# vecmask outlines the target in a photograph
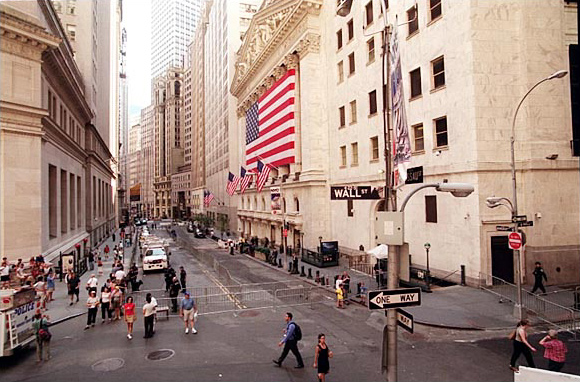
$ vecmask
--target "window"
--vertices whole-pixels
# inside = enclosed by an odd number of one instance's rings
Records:
[[[430,20],[432,21],[440,17],[442,13],[442,11],[441,0],[429,0],[430,12]]]
[[[437,148],[442,147],[444,147],[448,145],[448,139],[447,124],[446,117],[441,117],[443,118],[436,119],[435,122],[436,145]]]
[[[425,198],[426,218],[426,222],[435,223],[437,223],[437,203],[436,196],[434,195],[426,195]]]
[[[408,36],[410,36],[417,32],[418,32],[418,13],[417,8],[418,7],[414,6],[407,11],[408,29]]]
[[[370,152],[371,157],[371,161],[378,160],[379,158],[379,146],[378,137],[372,137],[370,140],[371,154]]]
[[[345,111],[345,107],[344,106],[340,106],[342,107],[339,107],[339,115],[340,125],[338,126],[342,127],[340,128],[345,127],[346,123]]]
[[[377,107],[376,90],[374,90],[369,93],[369,115],[371,115],[371,116],[377,113]]]
[[[424,151],[424,139],[423,124],[416,124],[411,127],[413,135],[413,152],[420,152]]]
[[[347,161],[346,146],[342,146],[340,147],[341,163],[341,167],[345,167],[347,165]]]
[[[348,37],[348,41],[350,42],[354,37],[354,30],[353,19],[352,19],[347,23]]]
[[[357,166],[358,164],[358,144],[356,141],[355,143],[351,143],[352,157],[352,161],[351,166]]]
[[[349,217],[353,217],[354,215],[354,204],[352,199],[348,199],[350,200],[347,200],[347,216]]]
[[[82,186],[81,177],[77,175],[77,189],[76,187],[77,197],[76,201],[77,203],[77,228],[81,227],[82,215],[82,205],[81,201],[82,197]]]
[[[440,57],[432,61],[432,65],[433,85],[433,89],[437,89],[445,85],[444,61],[444,60],[443,56]]]
[[[374,37],[367,41],[368,61],[369,64],[375,61],[375,50]]]
[[[355,73],[355,57],[354,52],[348,56],[349,62],[349,75],[351,75]]]
[[[341,49],[343,45],[342,34],[342,29],[340,29],[340,30],[336,32],[337,38],[337,49],[339,50]]]
[[[350,123],[353,124],[357,122],[357,111],[356,100],[354,100],[350,102]]]
[[[365,7],[366,23],[367,26],[371,25],[373,22],[373,4],[372,0],[368,3],[367,3]]]
[[[421,87],[421,77],[420,68],[418,68],[410,72],[411,97],[411,99],[412,99],[421,95],[422,94]]]
[[[69,187],[70,191],[69,192],[69,201],[70,205],[69,210],[70,216],[71,230],[75,229],[76,227],[76,209],[75,196],[76,198],[75,187],[76,183],[75,180],[75,176],[74,174],[70,174]]]
[[[74,25],[67,24],[67,31],[69,38],[71,41],[75,41],[76,37],[76,26]]]
[[[340,61],[337,66],[338,74],[338,83],[340,83],[344,81],[344,68],[343,61]]]

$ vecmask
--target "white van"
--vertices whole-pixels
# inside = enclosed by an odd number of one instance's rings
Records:
[[[145,252],[143,259],[143,272],[155,270],[164,270],[168,268],[169,264],[167,255],[165,250],[161,247],[157,247],[148,248]]]

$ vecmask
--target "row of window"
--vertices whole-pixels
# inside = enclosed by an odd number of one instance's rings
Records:
[[[425,195],[425,222],[430,223],[438,223],[437,210],[437,199],[436,195]],[[347,201],[347,217],[354,217],[354,201],[351,199]],[[383,209],[379,203],[378,211]]]
[[[379,145],[378,136],[370,137],[370,152],[369,154],[371,162],[379,160]],[[350,143],[351,153],[351,166],[357,166],[359,163],[359,157],[358,142]],[[347,165],[347,145],[340,146],[340,167],[345,168]]]
[[[448,145],[448,137],[447,116],[442,117],[432,120],[434,132],[434,145],[433,149],[437,149],[446,148]],[[413,125],[411,128],[413,137],[413,145],[412,149],[414,153],[421,153],[425,151],[424,134],[424,128],[422,123]]]
[[[418,11],[418,4],[415,4],[414,6],[407,10],[408,30],[408,36],[410,37],[414,35],[419,32]],[[429,20],[428,22],[429,24],[437,20],[442,17],[442,0],[428,0],[427,4],[429,8]]]
[[[376,115],[378,111],[377,102],[377,96],[376,89],[368,93],[369,111],[369,117]],[[349,114],[350,118],[349,123],[351,125],[356,123],[358,119],[357,116],[357,102],[358,101],[354,100],[349,103]],[[346,125],[346,106],[339,106],[338,113],[339,111],[339,128],[344,128]]]
[[[241,197],[241,209],[255,210],[268,211],[266,203],[266,200],[263,196],[261,199],[261,209],[258,209],[258,200],[257,196],[254,196],[252,205],[250,197],[245,198]],[[291,212],[300,212],[300,206],[299,199],[295,196],[293,200],[294,202],[294,210]],[[287,213],[286,199],[282,197],[281,204],[282,213]]]
[[[84,146],[83,142],[84,138],[83,134],[84,130],[79,123],[75,120],[73,116],[64,105],[51,90],[48,90],[47,97],[47,105],[49,116],[57,125],[77,143],[82,146]]]
[[[444,87],[445,83],[445,75],[444,58],[445,57],[441,56],[430,62],[431,72],[431,91],[436,90]],[[412,100],[422,95],[421,67],[419,67],[409,72],[410,84],[410,99]]]

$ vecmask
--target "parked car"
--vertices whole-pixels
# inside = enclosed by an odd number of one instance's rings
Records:
[[[206,237],[204,233],[201,229],[197,228],[195,230],[194,236],[197,238],[204,238]]]
[[[154,270],[164,270],[168,268],[168,258],[164,249],[162,248],[152,248],[146,250],[143,262],[143,272]]]

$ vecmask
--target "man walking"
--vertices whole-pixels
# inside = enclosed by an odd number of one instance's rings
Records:
[[[76,275],[75,273],[71,271],[66,277],[66,281],[68,289],[68,293],[70,297],[70,304],[68,305],[73,305],[73,299],[75,295],[76,297],[76,302],[80,301],[79,300],[79,287],[80,279]]]
[[[95,275],[96,274],[91,274],[91,276],[88,280],[86,284],[86,288],[89,294],[94,291],[95,293],[97,292],[98,284],[98,280]]]
[[[545,295],[546,291],[546,290],[543,284],[544,279],[547,283],[547,276],[540,262],[536,262],[535,264],[535,268],[533,272],[533,273],[535,280],[534,286],[531,293],[535,293],[537,289],[540,289]]]
[[[88,258],[89,270],[93,271],[94,269],[94,259],[95,261],[94,251],[90,250],[88,254]]]
[[[284,345],[283,351],[278,360],[273,360],[277,367],[281,367],[282,363],[288,354],[289,351],[292,351],[297,360],[298,365],[294,368],[304,368],[303,360],[297,346],[298,341],[302,338],[301,330],[297,324],[293,320],[293,316],[291,312],[287,312],[285,316],[285,320],[287,324],[286,329],[283,330],[284,335],[283,339],[279,342],[278,346]]]
[[[195,319],[197,315],[197,307],[194,300],[190,296],[190,292],[185,292],[185,296],[181,303],[180,313],[180,317],[183,317],[185,325],[185,334],[189,334],[189,326],[191,326],[191,331],[193,334],[197,334],[197,331],[194,326],[195,323]]]

